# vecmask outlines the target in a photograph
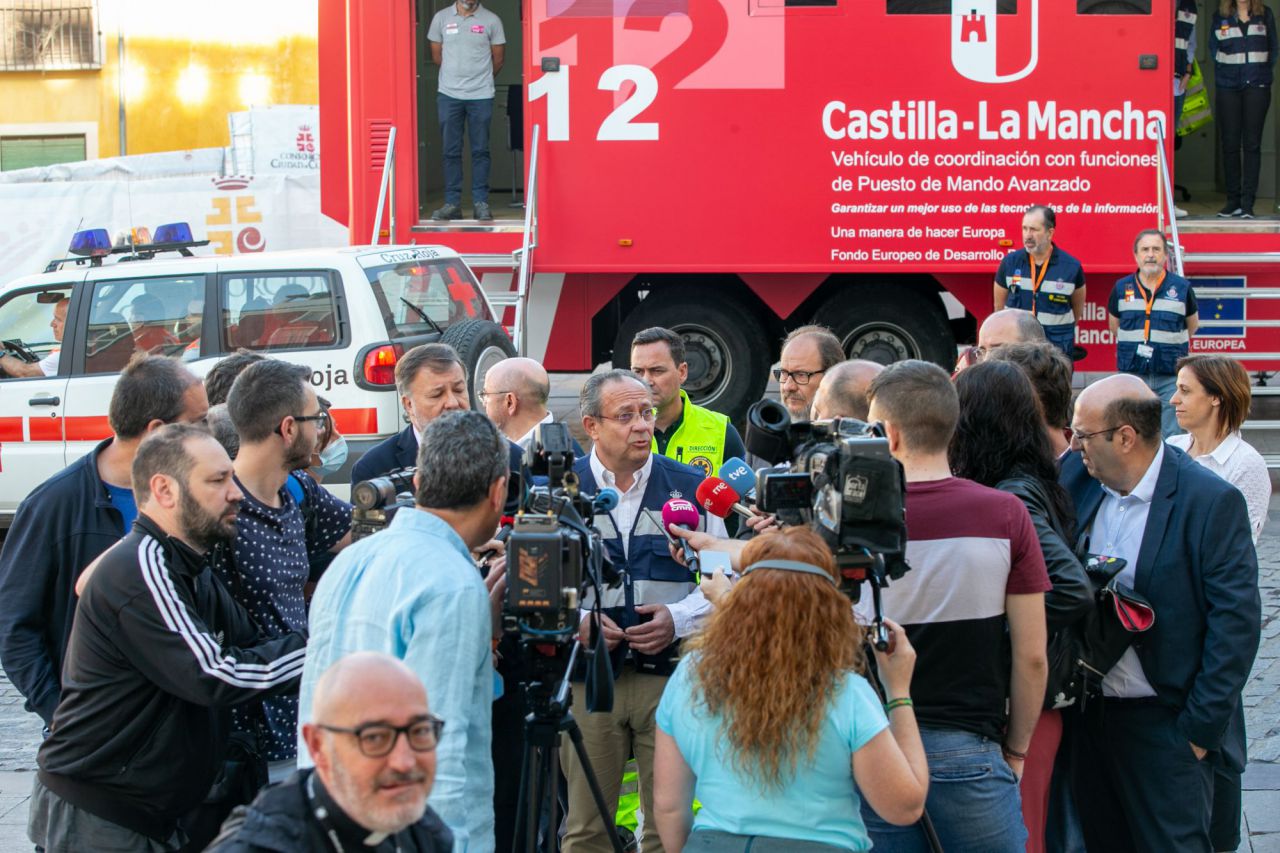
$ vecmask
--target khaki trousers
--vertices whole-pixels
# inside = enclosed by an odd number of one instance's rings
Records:
[[[628,667],[614,682],[614,709],[608,713],[588,713],[583,683],[574,683],[574,716],[581,730],[586,752],[600,786],[611,821],[616,813],[624,767],[633,750],[637,762],[641,803],[645,818],[641,846],[644,853],[664,853],[653,817],[653,764],[657,708],[668,678],[637,673]],[[569,737],[562,738],[560,761],[567,780],[569,802],[562,853],[612,853],[608,837],[594,803],[588,782]]]

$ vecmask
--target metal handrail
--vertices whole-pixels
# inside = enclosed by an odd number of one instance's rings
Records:
[[[1162,185],[1164,195],[1168,208],[1172,240],[1174,271],[1179,276],[1184,275],[1184,269],[1177,220],[1173,186],[1168,161],[1165,155],[1164,121],[1156,121],[1157,137],[1157,151],[1160,170],[1158,174],[1158,184]]]
[[[537,193],[538,161],[540,126],[535,123],[532,128],[530,154],[530,163],[527,176],[525,194],[525,215],[522,245],[518,251],[519,265],[517,280],[517,300],[515,306],[515,345],[519,354],[527,355],[527,314],[528,292],[531,279],[532,257],[537,245],[538,216],[537,211],[538,197]]]
[[[370,241],[370,245],[377,245],[379,241],[384,205],[387,200],[389,186],[391,207],[389,217],[390,230],[389,235],[389,243],[395,243],[395,218],[394,157],[396,134],[396,126],[390,126],[381,179],[373,230]]]
[[[1188,256],[1188,263],[1273,264],[1280,263],[1280,253],[1272,252],[1261,252],[1251,253],[1247,252],[1227,253],[1217,252],[1219,253],[1193,253]]]

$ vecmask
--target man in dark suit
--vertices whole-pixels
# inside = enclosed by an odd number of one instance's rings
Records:
[[[395,372],[397,390],[409,423],[401,432],[382,441],[367,452],[351,467],[351,484],[386,475],[392,471],[416,466],[419,436],[426,425],[445,412],[471,410],[464,367],[456,351],[448,344],[432,343],[418,346],[410,350],[397,362]],[[520,447],[512,443],[509,447],[511,470],[517,474],[521,471],[523,453]]]
[[[1260,611],[1256,561],[1244,498],[1235,488],[1161,440],[1161,400],[1136,376],[1121,374],[1097,382],[1081,393],[1074,412],[1072,450],[1063,461],[1061,480],[1072,496],[1087,551],[1126,559],[1118,580],[1149,600],[1157,613],[1154,624],[1104,676],[1102,700],[1087,702],[1076,731],[1074,790],[1089,851],[1154,850],[1208,851],[1213,764],[1223,761],[1224,741],[1259,643]]]

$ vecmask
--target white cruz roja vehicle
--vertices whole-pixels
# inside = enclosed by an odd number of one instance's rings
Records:
[[[119,372],[138,350],[180,357],[201,377],[221,358],[242,348],[308,366],[316,392],[330,401],[335,422],[350,444],[348,464],[325,482],[342,498],[348,494],[349,466],[372,445],[401,429],[406,421],[394,384],[394,364],[407,349],[438,340],[455,346],[464,362],[473,399],[489,366],[515,352],[472,272],[454,250],[431,246],[364,246],[223,256],[194,256],[190,229],[182,224],[157,228],[154,242],[143,231],[114,248],[105,229],[78,233],[72,242],[73,257],[50,262],[44,273],[14,280],[0,294],[0,338],[9,358],[34,361],[61,347],[55,375],[0,379],[0,526],[7,526],[19,502],[35,486],[109,437],[108,404]],[[63,341],[55,341],[51,326],[56,304],[69,298]]]

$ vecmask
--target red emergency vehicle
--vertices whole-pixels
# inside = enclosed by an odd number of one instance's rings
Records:
[[[626,364],[631,334],[651,324],[676,328],[690,341],[690,394],[718,409],[737,412],[760,396],[785,329],[816,321],[833,328],[851,355],[886,361],[920,356],[947,366],[992,308],[992,281],[1001,256],[1021,246],[1020,217],[1028,204],[1051,204],[1058,212],[1057,243],[1084,263],[1089,302],[1076,337],[1088,353],[1079,370],[1115,369],[1105,307],[1112,284],[1133,269],[1132,241],[1141,228],[1173,226],[1160,169],[1173,150],[1163,126],[1172,104],[1173,1],[1159,0],[518,0],[506,13],[508,60],[522,69],[524,162],[535,185],[536,251],[528,255],[526,350],[552,371],[585,371],[608,359]],[[470,256],[508,256],[524,239],[518,222],[422,222],[419,175],[439,168],[438,141],[419,132],[435,92],[418,91],[430,5],[409,0],[320,0],[323,212],[349,225],[353,243],[367,243],[376,219],[389,128],[396,128],[394,242],[440,242]],[[1266,297],[1279,276],[1280,222],[1264,220],[1182,222],[1178,237],[1200,296],[1202,326],[1192,349],[1233,353],[1257,370],[1280,361],[1273,301],[1227,297],[1235,292]],[[516,289],[516,273],[491,271],[485,286]]]

